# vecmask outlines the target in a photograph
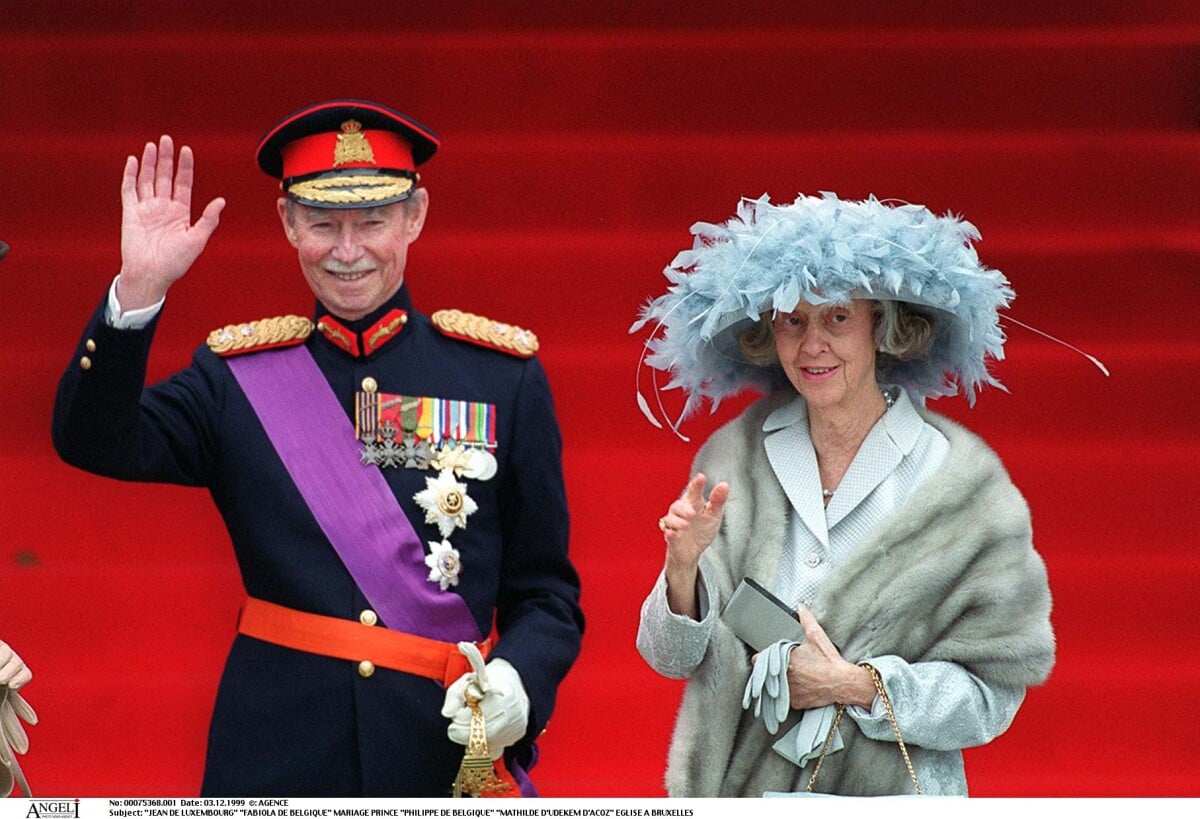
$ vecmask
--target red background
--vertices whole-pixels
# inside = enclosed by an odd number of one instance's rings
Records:
[[[41,715],[24,767],[38,796],[192,795],[198,788],[209,709],[241,594],[230,547],[204,491],[109,482],[62,466],[48,442],[53,391],[80,329],[118,268],[119,180],[125,156],[165,131],[196,149],[200,201],[222,194],[230,201],[210,248],[170,297],[151,365],[155,379],[180,366],[214,326],[311,308],[273,211],[274,187],[253,165],[253,146],[272,122],[306,103],[335,96],[373,97],[439,130],[445,146],[424,174],[433,199],[429,224],[410,258],[409,279],[420,310],[457,306],[537,331],[564,429],[576,558],[589,622],[583,653],[546,735],[537,779],[546,796],[657,796],[680,685],[654,675],[633,649],[639,604],[662,560],[655,520],[683,484],[696,443],[744,402],[689,424],[690,445],[650,426],[635,407],[635,371],[642,339],[625,333],[643,299],[663,291],[662,267],[688,243],[691,222],[727,218],[741,195],[790,200],[799,192],[900,198],[963,214],[982,229],[981,257],[1015,283],[1014,317],[1074,342],[1109,364],[1108,379],[1077,355],[1015,326],[998,373],[1011,392],[985,392],[974,411],[952,398],[933,407],[967,422],[999,450],[1033,509],[1036,542],[1050,569],[1060,661],[1048,685],[1032,691],[1009,733],[966,756],[973,794],[1018,796],[1200,796],[1197,637],[1197,374],[1194,312],[1200,292],[1200,137],[1200,6],[1190,2],[766,2],[666,4],[410,3],[25,2],[0,12],[0,236],[13,247],[0,269],[6,293],[0,352],[0,631],[36,673],[25,694]]]

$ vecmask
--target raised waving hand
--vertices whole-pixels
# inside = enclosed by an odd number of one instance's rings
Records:
[[[185,145],[179,153],[177,170],[172,138],[164,134],[157,144],[149,141],[144,147],[140,161],[134,156],[127,157],[121,188],[122,214],[121,244],[122,266],[117,295],[123,310],[133,310],[153,305],[162,299],[171,285],[186,273],[203,250],[218,224],[225,200],[219,197],[209,202],[194,225],[191,220],[192,190],[194,175],[194,158],[191,149]]]
[[[704,493],[707,478],[702,474],[697,474],[690,480],[680,497],[670,505],[667,514],[658,521],[667,546],[665,569],[668,603],[672,612],[698,618],[699,609],[696,596],[696,582],[700,557],[711,544],[719,531],[725,503],[729,495],[729,486],[724,481],[716,484],[706,500]]]

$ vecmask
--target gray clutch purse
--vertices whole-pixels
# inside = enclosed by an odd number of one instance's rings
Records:
[[[743,579],[720,615],[721,620],[741,639],[757,652],[780,640],[786,640],[799,643],[805,640],[803,628],[793,610],[752,578]]]

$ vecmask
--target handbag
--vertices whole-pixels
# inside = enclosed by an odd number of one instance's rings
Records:
[[[794,609],[779,599],[752,578],[746,576],[739,584],[720,616],[721,620],[744,642],[759,653],[781,639],[798,644],[804,642],[805,634]]]
[[[922,791],[895,716],[891,702],[883,686],[880,674],[874,667],[866,663],[859,663],[870,673],[877,692],[883,703],[909,775],[917,795],[921,795]],[[847,707],[844,703],[838,707],[834,720],[805,789],[805,792],[811,794],[814,785],[830,746],[836,734],[838,725]]]

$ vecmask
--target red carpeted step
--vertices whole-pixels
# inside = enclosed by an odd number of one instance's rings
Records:
[[[0,565],[26,570],[66,566],[141,567],[148,563],[181,569],[222,566],[235,573],[232,548],[224,527],[205,489],[200,488],[130,483],[94,476],[64,464],[52,451],[48,433],[34,444],[26,441],[19,452],[7,451],[0,459],[0,494],[6,499],[0,523],[5,534]]]
[[[97,556],[85,546],[75,558],[58,554],[34,567],[18,570],[5,569],[6,592],[0,614],[7,636],[34,672],[34,680],[23,692],[39,714],[39,725],[30,729],[31,751],[23,763],[35,793],[72,796],[193,795],[198,791],[208,719],[224,655],[232,639],[240,588],[231,559],[214,565],[173,564],[174,543],[156,532],[156,555],[147,561],[144,547],[136,564],[118,542],[110,544],[111,561]],[[95,517],[114,514],[112,507],[92,510]],[[87,530],[76,526],[76,533],[87,536]]]
[[[414,31],[407,27],[346,31],[339,36],[338,49],[354,56],[353,94],[391,102],[443,134],[448,152],[456,151],[468,134],[514,133],[534,153],[542,132],[577,131],[693,132],[727,134],[731,144],[710,158],[718,165],[737,153],[738,134],[940,127],[945,129],[1186,128],[1196,119],[1195,52],[1200,26],[1134,24],[1087,28],[1012,28],[947,31],[944,23],[927,27],[817,28],[799,15],[766,29],[745,21],[715,37],[705,28]],[[22,38],[8,43],[0,65],[11,80],[6,105],[12,117],[36,113],[40,129],[52,133],[119,129],[153,138],[162,128],[183,135],[207,128],[242,130],[252,141],[281,116],[313,100],[347,95],[347,77],[326,70],[328,32],[212,32],[199,27],[157,37],[130,30]],[[206,118],[197,116],[196,95],[222,100]],[[278,113],[265,112],[261,100],[271,100]],[[170,82],[142,82],[158,75]],[[423,81],[412,83],[414,65]]]
[[[1054,344],[1024,339],[1010,341],[1004,362],[994,368],[1010,392],[985,390],[972,410],[959,396],[930,402],[931,408],[967,424],[1004,449],[1027,442],[1059,441],[1068,452],[1073,444],[1112,445],[1119,451],[1123,441],[1160,441],[1169,453],[1173,444],[1192,440],[1195,412],[1190,394],[1177,388],[1200,377],[1200,366],[1191,348],[1183,344],[1138,344],[1093,346],[1090,350],[1107,363],[1112,375],[1106,379],[1090,362]],[[546,354],[552,385],[560,386],[556,400],[565,427],[584,436],[588,428],[572,419],[587,419],[599,404],[609,412],[615,407],[626,414],[613,418],[604,429],[590,431],[591,441],[604,441],[605,430],[621,430],[611,438],[624,438],[651,445],[669,445],[646,440],[651,435],[671,440],[671,433],[653,430],[635,406],[636,363],[641,341],[620,341],[615,335],[612,342],[626,345],[626,350],[609,360],[582,352],[567,358],[552,348]],[[682,427],[695,446],[719,423],[731,418],[741,399],[711,418],[705,409]],[[670,418],[675,419],[683,404],[677,391],[665,391],[662,399]],[[655,402],[647,371],[642,371],[642,391],[648,401]],[[1152,425],[1146,424],[1150,413],[1155,417]]]
[[[98,669],[92,652],[86,650],[64,665],[90,665],[95,675],[66,682],[54,677],[59,667],[35,653],[35,681],[24,692],[41,719],[30,731],[30,750],[21,763],[36,796],[91,797],[196,797],[200,788],[208,724],[217,678],[209,668],[205,674],[164,678],[146,675],[143,669]]]
[[[1200,761],[1187,720],[1160,720],[1161,701],[1185,701],[1199,680],[1195,673],[1168,663],[1139,667],[1135,675],[1098,652],[1096,661],[1076,663],[1061,659],[1047,684],[1031,690],[1011,729],[989,745],[965,753],[970,786],[975,796],[1134,796],[1154,792],[1166,796],[1192,796],[1200,787]],[[551,725],[540,772],[549,795],[626,796],[663,795],[662,778],[674,718],[682,691],[681,684],[653,674],[631,648],[622,657],[610,656],[601,661],[583,654],[579,675],[567,683],[555,722],[572,726],[570,736],[559,736]],[[1093,762],[1098,748],[1110,749],[1136,725],[1156,724],[1154,733],[1161,756],[1126,754],[1119,778]],[[635,751],[645,764],[637,766],[583,766],[577,755],[564,750],[607,745],[615,734],[636,737]],[[1068,714],[1079,714],[1070,725],[1050,730]],[[1152,699],[1143,695],[1147,688],[1158,692]],[[586,673],[587,689],[576,684]],[[1074,635],[1059,633],[1060,640]]]
[[[410,253],[408,277],[417,307],[426,312],[451,305],[535,329],[548,350],[602,338],[604,347],[625,334],[645,300],[666,290],[662,269],[692,241],[687,229],[698,216],[681,214],[675,229],[499,232],[459,230],[437,212]],[[1150,340],[1188,342],[1191,338],[1190,303],[1200,295],[1200,231],[1153,229],[1056,234],[1011,228],[981,223],[980,255],[986,265],[1004,272],[1019,294],[1008,315],[1080,346]],[[189,276],[171,291],[170,307],[158,334],[159,344],[179,346],[185,356],[215,327],[268,315],[311,311],[311,297],[277,222],[264,221],[253,240],[239,217],[232,216],[221,227]],[[27,309],[0,326],[0,351],[30,347],[11,366],[24,368],[30,357],[64,362],[79,329],[120,267],[116,226],[110,236],[62,244],[46,233],[9,240],[13,247],[5,268],[25,281],[22,300]],[[1009,335],[1016,341],[1038,338],[1013,325]],[[479,287],[480,276],[505,283],[503,287]],[[61,281],[74,281],[69,300],[64,300]],[[60,318],[48,324],[41,319],[49,314]],[[14,371],[0,367],[0,379]],[[1163,299],[1164,291],[1180,297]]]
[[[1021,327],[1008,324],[1008,358],[994,367],[1012,394],[988,393],[967,419],[1022,433],[1041,429],[1045,406],[1061,403],[1081,434],[1109,438],[1140,427],[1154,410],[1160,433],[1188,434],[1192,417],[1188,393],[1171,387],[1171,380],[1195,378],[1190,336],[1189,294],[1200,294],[1196,253],[1164,247],[1039,251],[1050,240],[1003,234],[983,240],[985,258],[1012,277],[1019,294],[1010,315],[1096,354],[1110,366],[1114,377],[1105,380],[1083,359]],[[447,306],[461,307],[533,328],[542,339],[542,354],[559,394],[564,425],[589,416],[596,405],[633,410],[633,380],[647,330],[632,336],[625,333],[643,299],[665,287],[659,268],[687,243],[685,230],[641,234],[561,233],[535,237],[430,232],[414,249],[412,279],[418,305],[427,310]],[[81,327],[117,266],[115,241],[76,245],[16,244],[4,270],[23,282],[22,309],[0,327],[0,383],[8,384],[10,452],[46,445],[53,392]],[[173,291],[152,360],[152,381],[183,365],[212,327],[266,315],[310,311],[311,298],[296,270],[292,252],[276,237],[245,244],[220,234],[190,276]],[[482,290],[473,283],[483,271],[512,285]],[[955,414],[963,404],[943,401],[938,410]],[[65,300],[61,282],[73,276],[77,283]],[[649,372],[643,372],[643,390],[650,391]]]
[[[1107,379],[1076,354],[1045,342],[1020,339],[1009,342],[1007,359],[995,369],[1011,392],[986,391],[972,410],[959,398],[931,402],[931,407],[977,430],[1000,453],[1037,513],[1049,526],[1038,534],[1066,534],[1076,527],[1096,532],[1103,543],[1120,533],[1138,531],[1145,519],[1157,520],[1158,533],[1184,537],[1178,546],[1185,549],[1187,521],[1173,512],[1180,493],[1199,493],[1192,396],[1176,386],[1200,379],[1199,365],[1190,347],[1179,343],[1103,344],[1092,348],[1114,373]],[[58,462],[51,451],[48,432],[53,390],[62,363],[56,356],[11,373],[6,457],[10,466],[0,477],[8,501],[7,541],[19,549],[23,542],[53,549],[74,549],[81,534],[84,548],[106,549],[113,541],[100,520],[78,529],[77,514],[88,509],[127,508],[139,519],[154,519],[156,510],[172,509],[194,521],[190,536],[197,554],[215,554],[204,541],[224,542],[223,532],[203,490],[135,485],[91,478]],[[704,411],[682,427],[693,443],[679,442],[669,431],[654,429],[638,410],[634,399],[640,341],[615,332],[592,339],[612,346],[602,350],[576,344],[547,347],[544,356],[566,442],[566,472],[581,504],[590,501],[586,489],[598,476],[616,470],[633,475],[622,482],[645,479],[662,487],[654,505],[671,499],[682,482],[697,444],[754,396],[739,397],[713,416]],[[163,372],[186,361],[191,341],[185,346],[165,348],[159,365]],[[1138,509],[1127,528],[1095,525],[1116,508]],[[677,394],[666,392],[662,400],[673,418],[681,406]],[[629,490],[625,496],[647,503],[648,492]],[[641,385],[649,400],[654,401],[647,371]],[[596,513],[621,515],[624,507]],[[41,389],[21,389],[21,384],[42,384]],[[640,513],[652,521],[656,507]]]
[[[273,213],[273,183],[255,169],[251,151],[270,118],[321,96],[372,95],[426,119],[446,137],[442,155],[425,172],[434,205],[410,271],[418,306],[473,309],[538,331],[567,442],[565,462],[589,634],[546,737],[538,779],[546,796],[657,796],[680,686],[650,672],[632,647],[639,604],[660,566],[662,545],[653,523],[684,481],[697,444],[750,398],[688,423],[689,444],[648,425],[633,403],[641,340],[625,332],[643,298],[662,292],[661,268],[688,243],[688,224],[727,218],[740,195],[790,199],[797,191],[901,197],[964,214],[983,230],[982,258],[1011,277],[1020,293],[1011,315],[1095,353],[1113,370],[1106,380],[1083,359],[1014,325],[999,375],[1012,392],[988,391],[973,411],[957,398],[932,405],[981,433],[1000,453],[1029,502],[1054,593],[1060,664],[1001,740],[966,757],[976,795],[1189,796],[1200,793],[1200,763],[1188,718],[1162,718],[1196,688],[1197,672],[1185,649],[1197,640],[1195,535],[1186,500],[1200,492],[1193,385],[1200,378],[1188,311],[1200,293],[1196,63],[1200,9],[1194,2],[1053,4],[1023,0],[983,7],[947,0],[887,5],[861,0],[786,8],[764,0],[625,9],[534,0],[518,8],[478,2],[374,9],[369,23],[340,6],[297,0],[283,16],[269,5],[217,0],[161,4],[65,1],[6,8],[0,155],[5,157],[0,235],[14,250],[1,266],[13,306],[0,326],[0,423],[1,638],[12,641],[36,670],[29,696],[42,715],[25,768],[41,793],[168,795],[195,793],[211,700],[241,593],[231,549],[203,490],[132,485],[86,476],[59,463],[49,445],[50,402],[79,330],[117,267],[118,183],[124,156],[166,129],[199,152],[198,198],[230,197],[221,230],[185,285],[173,292],[150,368],[155,379],[182,365],[212,326],[288,311],[308,313],[311,303]]]
[[[771,0],[743,0],[735,6],[712,0],[683,4],[661,3],[594,4],[564,3],[554,0],[530,0],[517,6],[484,0],[374,8],[367,23],[361,14],[347,14],[346,9],[316,0],[291,0],[287,15],[271,3],[247,3],[242,0],[178,0],[168,6],[101,0],[31,0],[9,10],[6,21],[11,31],[31,34],[66,31],[144,32],[148,34],[198,30],[218,34],[240,29],[258,32],[319,30],[338,33],[369,28],[380,30],[406,30],[413,41],[429,31],[479,29],[490,31],[591,28],[618,30],[627,28],[727,30],[741,26],[808,26],[825,29],[932,27],[956,32],[999,27],[1032,28],[1097,26],[1131,24],[1200,24],[1200,11],[1187,0],[1157,0],[1152,4],[1099,0],[1085,4],[1011,0],[1003,4],[964,4],[955,0],[927,0],[905,4],[880,3],[875,0],[842,0],[836,4],[820,3],[785,6]]]
[[[1196,669],[1173,660],[1169,645],[1146,641],[1146,629],[1129,627],[1132,623],[1171,622],[1180,624],[1167,643],[1193,642],[1200,637],[1200,608],[1190,591],[1198,580],[1196,567],[1178,559],[1170,563],[1131,559],[1119,554],[1087,564],[1050,568],[1055,598],[1054,620],[1059,644],[1057,665],[1047,685],[1031,690],[1012,728],[992,745],[966,752],[973,793],[979,796],[1127,796],[1151,792],[1179,796],[1194,794],[1200,785],[1200,761],[1187,720],[1162,721],[1158,716],[1162,702],[1184,701],[1198,680]],[[613,721],[625,714],[635,715],[641,754],[650,761],[635,771],[592,772],[593,778],[577,784],[585,795],[611,794],[633,783],[635,795],[661,793],[660,776],[681,691],[680,683],[659,678],[642,663],[633,646],[637,617],[623,605],[608,605],[609,616],[598,626],[621,634],[625,641],[593,639],[585,649],[576,677],[567,684],[557,720],[575,726],[570,742],[586,747],[589,727],[597,744],[618,728]],[[1125,755],[1122,777],[1105,777],[1091,761],[1098,748],[1110,748],[1135,725],[1154,724],[1159,755]],[[633,595],[619,593],[630,572],[606,589],[624,604],[626,596],[640,600],[652,580],[652,573]],[[1047,728],[1070,713],[1079,717],[1052,732],[1054,766],[1047,765]],[[572,767],[562,758],[547,753],[546,770],[567,775]],[[585,716],[599,712],[610,716],[597,726]],[[586,687],[572,684],[587,679]]]
[[[1024,440],[1042,448],[1051,441],[1069,457],[1119,457],[1122,441],[1140,441],[1140,458],[1171,457],[1177,444],[1193,440],[1191,395],[1172,386],[1200,379],[1199,364],[1189,347],[1179,343],[1101,344],[1090,349],[1109,365],[1112,375],[1108,379],[1077,354],[1040,340],[1028,341],[1028,331],[1015,329],[1027,337],[1009,342],[1006,360],[994,368],[1010,391],[986,390],[972,410],[960,397],[930,402],[931,408],[963,422],[989,439],[998,450],[1019,452]],[[713,417],[705,409],[682,427],[694,444],[678,444],[670,432],[654,430],[636,407],[635,382],[641,340],[615,333],[593,339],[606,347],[600,350],[567,343],[547,348],[544,355],[562,425],[570,446],[624,446],[631,443],[656,450],[691,449],[753,395],[736,400]],[[48,429],[53,392],[61,361],[42,358],[30,380],[44,386],[9,398],[9,405],[17,410],[8,431],[14,436],[11,455],[50,454]],[[192,340],[168,349],[178,354],[174,361],[162,361],[163,368],[185,364]],[[673,419],[682,407],[676,390],[661,395],[668,415]],[[643,394],[654,403],[649,371],[641,372]],[[601,408],[607,421],[598,429],[593,422]],[[1153,425],[1145,424],[1150,412],[1155,412]],[[4,383],[24,383],[18,378]]]
[[[42,567],[37,574],[40,588],[58,593],[57,621],[30,624],[25,656],[39,673],[27,694],[33,703],[44,702],[28,770],[45,792],[84,795],[194,793],[211,699],[238,600],[222,571],[125,566],[111,569]],[[1123,767],[1134,780],[1092,778],[1088,762],[1091,744],[1111,742],[1127,723],[1151,721],[1161,702],[1180,701],[1195,684],[1195,672],[1172,660],[1171,644],[1197,639],[1194,567],[1117,557],[1052,570],[1060,661],[1048,685],[1032,691],[1012,730],[991,746],[968,753],[977,795],[1131,795],[1151,781],[1163,795],[1186,795],[1197,785],[1197,754],[1184,721],[1159,722],[1156,736],[1161,758],[1130,758]],[[539,779],[546,795],[652,795],[658,792],[659,773],[680,691],[678,683],[660,679],[639,660],[632,646],[637,613],[619,618],[596,616],[577,671],[562,691],[560,708],[543,742],[544,760]],[[1057,732],[1057,776],[1048,776],[1042,753],[1046,721],[1090,703],[1111,703],[1109,708],[1092,708],[1068,731]],[[630,771],[608,764],[606,748],[613,734],[637,736],[646,764]],[[117,738],[123,743],[120,758],[94,757],[82,771],[68,766],[75,746],[101,747]],[[1174,622],[1179,626],[1162,646],[1128,630],[1128,622]],[[630,581],[611,572],[612,586],[592,588],[591,596],[609,595]],[[1136,693],[1149,684],[1158,694],[1151,700]],[[125,596],[129,586],[142,590],[136,600]]]
[[[113,569],[41,567],[35,575],[42,592],[58,592],[61,619],[74,624],[69,633],[38,634],[35,622],[23,653],[39,672],[29,700],[44,703],[28,768],[46,793],[155,795],[193,793],[212,694],[237,600],[219,570],[123,567]],[[1170,659],[1172,641],[1195,641],[1194,567],[1186,563],[1163,564],[1116,555],[1108,560],[1052,569],[1060,660],[1048,685],[1034,690],[1013,729],[994,745],[968,754],[977,795],[1000,795],[1016,793],[1031,795],[1125,795],[1142,793],[1149,776],[1164,795],[1183,795],[1195,787],[1195,751],[1184,722],[1176,721],[1158,729],[1158,746],[1170,763],[1146,758],[1128,760],[1126,770],[1141,786],[1117,779],[1064,779],[1047,775],[1037,750],[1045,737],[1044,717],[1079,710],[1079,703],[1121,703],[1121,708],[1088,710],[1088,718],[1057,736],[1060,752],[1086,755],[1091,742],[1110,743],[1128,718],[1150,719],[1159,702],[1183,696],[1195,685],[1194,673]],[[653,795],[659,785],[654,763],[630,771],[590,763],[580,772],[581,748],[602,748],[636,735],[644,747],[665,749],[679,695],[679,683],[656,678],[631,648],[637,615],[608,598],[607,617],[596,617],[576,674],[564,688],[562,705],[544,741],[545,761],[539,776],[546,795]],[[85,740],[99,748],[116,736],[122,740],[120,760],[97,757],[84,771],[57,765],[72,758],[69,750]],[[1127,628],[1130,619],[1180,623],[1165,646],[1146,639],[1153,635]],[[1136,667],[1140,676],[1164,676],[1155,699],[1140,698]],[[130,583],[142,590],[136,603],[115,599]],[[606,596],[629,581],[623,580],[605,589]],[[1101,645],[1093,641],[1097,633],[1110,635]],[[636,708],[629,703],[629,691],[637,691]],[[90,658],[86,669],[76,661],[82,655]]]
[[[1111,446],[1082,447],[1070,440],[1052,439],[1012,443],[983,429],[996,445],[1033,511],[1036,543],[1053,567],[1073,567],[1128,554],[1140,564],[1165,571],[1191,554],[1195,538],[1189,518],[1174,513],[1173,498],[1198,492],[1196,452],[1189,441],[1138,440],[1136,461]],[[5,562],[16,570],[35,574],[40,570],[96,564],[113,570],[149,566],[167,571],[221,566],[234,578],[232,551],[203,490],[130,484],[88,476],[47,456],[8,459],[1,488],[11,504],[7,507]],[[574,446],[569,433],[565,462],[574,523],[573,555],[590,583],[617,591],[625,571],[642,575],[645,581],[616,592],[625,602],[614,607],[615,617],[636,618],[636,606],[661,561],[661,546],[651,524],[685,481],[694,447],[637,433],[624,425],[613,425],[613,441],[595,440]],[[115,514],[137,522],[146,534],[134,538],[110,524]],[[616,480],[619,474],[621,491],[597,493],[592,487]],[[1114,518],[1108,512],[1115,507],[1136,510],[1136,514]],[[1144,534],[1144,520],[1155,520],[1153,538]],[[181,518],[189,522],[183,527],[171,523]],[[624,557],[612,563],[613,551]]]
[[[1200,216],[1200,206],[1192,193],[1200,182],[1200,139],[1193,134],[1149,132],[1111,134],[1058,132],[994,133],[931,131],[898,133],[743,136],[732,142],[727,136],[636,134],[543,134],[533,151],[527,138],[516,135],[463,137],[456,148],[457,157],[425,172],[439,220],[457,230],[678,230],[695,220],[726,220],[740,197],[770,193],[776,201],[790,200],[798,192],[832,190],[847,198],[876,195],[918,202],[936,211],[963,213],[988,230],[1069,231],[1191,230]],[[123,157],[142,143],[119,135],[93,139],[85,146],[61,134],[42,138],[42,151],[71,161],[20,164],[5,176],[15,190],[72,190],[66,212],[80,239],[110,241],[120,216],[115,204]],[[197,199],[203,202],[220,193],[234,202],[225,215],[225,236],[248,230],[256,239],[278,221],[269,205],[271,182],[252,166],[253,138],[209,133],[195,135],[199,170]],[[45,233],[46,222],[29,209],[13,209],[5,228],[16,240]],[[23,135],[0,134],[0,155],[18,155],[27,148]]]

